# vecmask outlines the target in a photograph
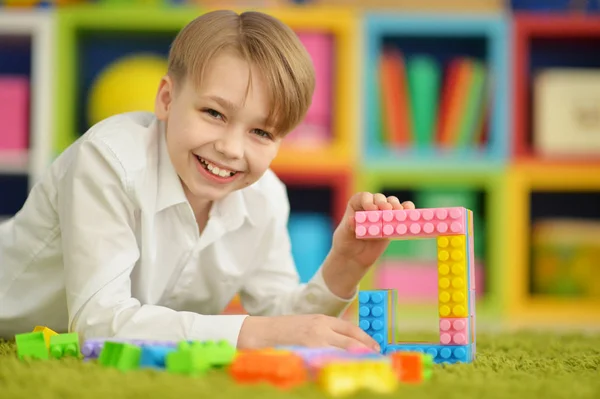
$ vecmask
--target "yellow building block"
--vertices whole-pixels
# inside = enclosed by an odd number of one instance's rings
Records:
[[[341,396],[351,395],[358,391],[369,391],[382,394],[388,394],[394,392],[397,388],[399,384],[392,365],[389,361],[381,361],[375,360],[371,361],[359,360],[355,361],[341,360],[342,361],[329,363],[321,369],[317,378],[317,383],[328,395],[336,397]]]
[[[465,235],[457,235],[455,236],[439,236],[437,240],[438,256],[438,288],[439,296],[438,300],[439,312],[439,317],[450,318],[460,318],[469,317],[468,294],[468,273],[466,252],[467,248]]]
[[[50,346],[50,341],[52,336],[57,335],[58,335],[58,333],[47,327],[43,326],[36,326],[33,331],[34,332],[42,332],[43,334],[46,346],[48,349]]]

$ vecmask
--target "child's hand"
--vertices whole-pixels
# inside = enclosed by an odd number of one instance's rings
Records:
[[[363,268],[369,268],[383,253],[389,244],[390,240],[385,238],[379,239],[357,239],[355,232],[355,212],[360,211],[389,210],[415,209],[415,205],[411,201],[401,202],[397,197],[393,196],[386,197],[382,194],[374,194],[367,192],[363,192],[354,195],[349,201],[344,217],[333,236],[332,251],[339,258],[347,259],[349,263],[357,264]]]
[[[242,325],[238,339],[238,349],[244,349],[283,346],[302,346],[319,348],[334,347],[343,349],[358,348],[365,348],[376,351],[380,350],[378,343],[356,325],[343,319],[322,315],[292,315],[288,316],[262,317],[248,316]]]

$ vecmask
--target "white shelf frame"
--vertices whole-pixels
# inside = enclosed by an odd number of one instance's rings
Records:
[[[0,10],[0,37],[10,35],[31,36],[31,68],[30,85],[31,89],[30,110],[29,149],[26,154],[6,158],[19,160],[12,165],[10,160],[4,164],[0,159],[0,174],[25,173],[29,176],[29,189],[40,179],[52,160],[53,114],[52,99],[55,44],[54,27],[54,14],[48,10],[16,10],[4,8]]]

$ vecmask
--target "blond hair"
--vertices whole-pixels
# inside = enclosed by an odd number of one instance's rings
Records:
[[[168,73],[177,82],[190,78],[194,84],[200,86],[205,69],[209,61],[213,59],[220,50],[233,49],[244,59],[261,71],[267,84],[270,95],[271,108],[267,124],[276,128],[277,134],[284,135],[288,133],[302,121],[311,103],[315,84],[315,72],[310,56],[294,31],[276,18],[260,12],[250,11],[239,14],[228,10],[220,10],[207,13],[196,18],[181,30],[172,44],[169,55]]]

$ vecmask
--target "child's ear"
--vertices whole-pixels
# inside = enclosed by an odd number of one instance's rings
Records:
[[[161,80],[159,84],[158,92],[155,101],[155,113],[158,119],[164,121],[167,119],[171,106],[173,99],[173,81],[169,75],[165,75]]]

